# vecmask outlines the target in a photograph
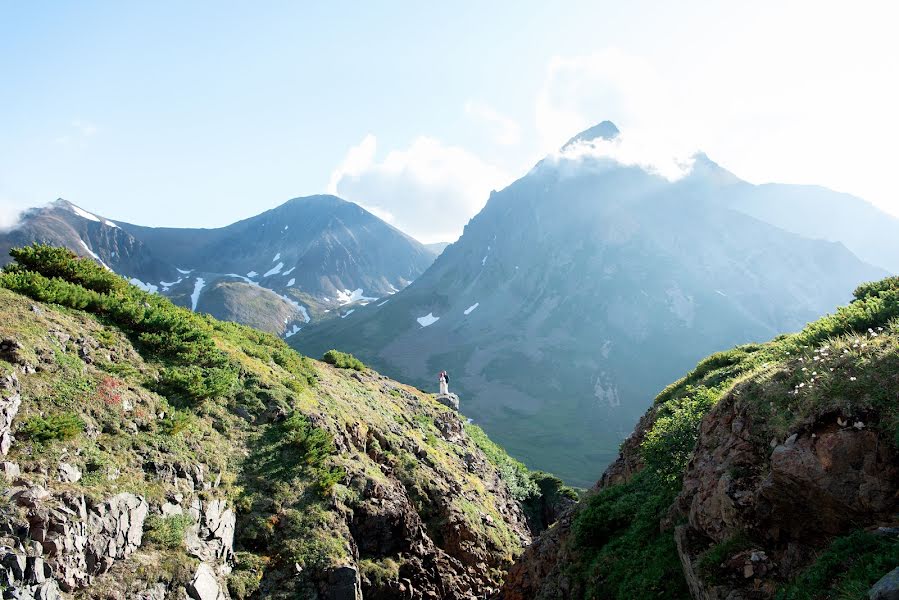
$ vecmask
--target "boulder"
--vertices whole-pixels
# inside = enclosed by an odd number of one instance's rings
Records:
[[[899,567],[896,567],[877,582],[868,592],[868,596],[869,600],[899,600]]]
[[[329,600],[362,600],[361,582],[358,570],[355,566],[344,566],[335,568],[330,571],[328,580],[329,592]]]
[[[193,579],[188,585],[186,589],[188,596],[194,600],[226,600],[227,596],[222,590],[216,577],[213,569],[206,563],[200,563]]]
[[[82,476],[82,472],[77,467],[65,462],[60,462],[58,466],[58,472],[59,480],[64,483],[74,483],[80,480]]]
[[[459,409],[459,403],[460,403],[458,395],[451,393],[446,394],[438,394],[435,399],[440,403],[456,411],[460,410]]]
[[[11,482],[20,476],[21,472],[19,465],[15,462],[4,461],[0,463],[0,474],[7,482]]]

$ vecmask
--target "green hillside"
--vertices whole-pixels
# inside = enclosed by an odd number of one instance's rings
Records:
[[[9,502],[2,511],[8,546],[6,562],[42,560],[49,580],[26,574],[6,585],[56,587],[93,598],[149,597],[205,589],[232,597],[311,598],[389,598],[408,590],[454,599],[489,593],[532,537],[528,519],[538,528],[548,507],[571,493],[528,472],[461,417],[426,394],[366,369],[344,369],[300,356],[274,336],[178,308],[164,298],[141,291],[95,263],[62,249],[35,246],[12,251],[15,260],[0,276],[0,394],[12,441],[3,465]],[[118,515],[107,528],[107,515]]]

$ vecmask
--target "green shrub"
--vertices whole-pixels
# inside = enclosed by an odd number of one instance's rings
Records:
[[[884,575],[893,569],[899,562],[899,541],[894,537],[877,535],[864,531],[858,531],[837,539],[819,556],[815,562],[786,587],[778,592],[776,600],[841,600],[845,598],[866,598],[865,592]]]
[[[358,371],[362,371],[366,368],[363,362],[350,354],[331,349],[323,355],[322,360],[327,363],[343,369],[350,369]]]
[[[391,582],[395,582],[399,580],[399,574],[400,564],[392,558],[387,557],[378,560],[370,559],[360,560],[359,565],[360,575],[371,585],[376,588],[382,588]]]
[[[475,425],[466,423],[464,429],[468,436],[478,447],[499,472],[509,488],[511,494],[517,501],[522,501],[529,497],[539,495],[539,490],[525,465],[509,456],[505,451],[491,440],[481,428]]]
[[[74,438],[84,431],[85,424],[77,415],[70,413],[59,413],[43,417],[38,416],[32,417],[25,421],[20,431],[26,435],[32,441],[43,444],[58,440],[63,441]]]
[[[234,569],[228,578],[227,583],[230,594],[238,600],[245,600],[253,595],[258,589],[263,575],[268,562],[267,558],[248,552],[236,552]]]
[[[145,526],[148,541],[160,547],[171,549],[178,548],[183,544],[186,531],[194,522],[192,518],[188,515],[177,515],[163,516],[153,515],[147,518]]]

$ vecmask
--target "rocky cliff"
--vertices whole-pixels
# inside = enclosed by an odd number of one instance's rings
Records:
[[[4,491],[0,505],[0,580],[5,598],[98,598],[222,600],[228,598],[301,598],[337,600],[392,598],[480,599],[493,594],[509,566],[545,522],[546,509],[564,505],[564,487],[528,472],[455,411],[438,403],[433,396],[385,378],[357,363],[346,369],[300,357],[274,336],[195,314],[138,289],[92,263],[55,248],[24,250],[0,277],[0,471]]]
[[[505,600],[576,598],[692,597],[701,600],[861,598],[871,589],[872,599],[898,593],[891,571],[899,562],[899,278],[859,287],[852,303],[794,333],[765,344],[744,346],[706,358],[687,376],[663,390],[589,496],[537,539],[510,571],[499,597]]]

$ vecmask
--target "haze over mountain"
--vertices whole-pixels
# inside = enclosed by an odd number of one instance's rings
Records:
[[[9,261],[8,249],[37,241],[66,246],[82,256],[90,256],[147,290],[162,293],[180,305],[279,334],[291,335],[311,320],[325,315],[331,310],[392,294],[418,276],[433,260],[434,254],[411,238],[356,205],[333,196],[312,196],[294,199],[274,209],[222,228],[208,229],[154,228],[114,221],[93,214],[64,200],[27,212],[15,229],[0,235],[1,265]]]
[[[360,308],[346,318],[307,328],[291,341],[301,351],[315,356],[332,347],[352,352],[386,373],[428,388],[436,386],[436,372],[448,368],[467,412],[515,456],[578,485],[589,485],[616,454],[619,444],[659,390],[709,352],[795,330],[847,300],[856,284],[883,276],[885,270],[862,261],[841,243],[825,239],[839,230],[807,224],[802,236],[762,220],[771,204],[770,187],[748,185],[701,154],[695,157],[690,174],[672,181],[641,167],[610,159],[600,151],[619,136],[616,126],[606,121],[572,138],[559,153],[548,157],[504,190],[492,193],[485,207],[421,277],[391,299]],[[847,241],[885,267],[893,263],[876,245],[858,235]],[[785,198],[813,192],[833,196],[825,190],[779,186]],[[855,204],[860,215],[879,216],[875,210]],[[890,238],[899,240],[899,225]],[[779,219],[786,226],[796,219]]]

